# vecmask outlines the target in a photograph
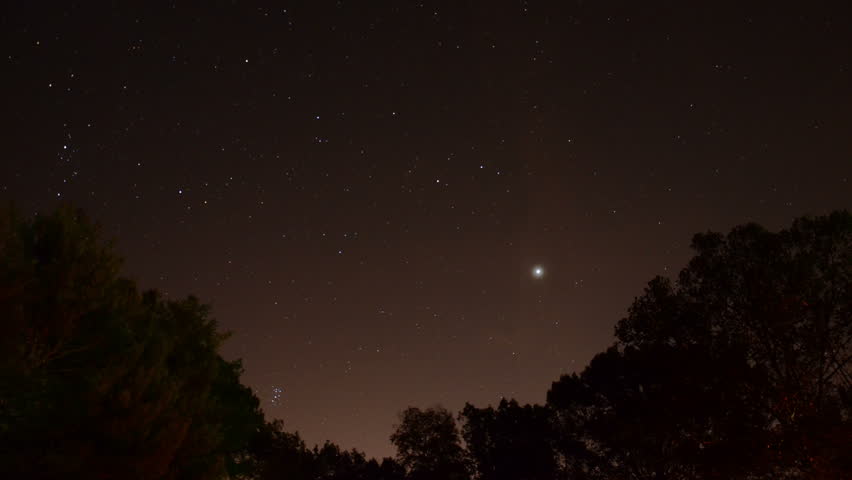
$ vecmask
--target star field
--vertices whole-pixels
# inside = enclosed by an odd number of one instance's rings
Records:
[[[380,456],[392,454],[388,437],[397,412],[407,406],[489,404],[507,396],[538,403],[559,374],[577,370],[613,340],[613,326],[652,275],[675,275],[688,258],[691,234],[753,221],[775,229],[802,215],[852,206],[852,68],[850,14],[841,2],[812,5],[651,5],[634,2],[315,2],[146,2],[45,5],[20,2],[3,12],[4,110],[0,197],[31,213],[71,201],[98,220],[126,258],[126,267],[144,288],[158,288],[174,298],[193,293],[210,304],[222,327],[234,331],[224,353],[245,360],[245,382],[255,389],[269,418],[277,417],[311,443],[327,439]]]

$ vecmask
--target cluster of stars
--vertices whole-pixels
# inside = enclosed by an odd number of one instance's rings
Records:
[[[272,388],[272,392],[270,401],[272,405],[276,406],[280,405],[282,397],[283,391],[282,387],[274,386]]]

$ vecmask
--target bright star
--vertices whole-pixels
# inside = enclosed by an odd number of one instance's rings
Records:
[[[534,266],[532,270],[532,274],[534,278],[542,278],[544,274],[544,270],[542,266],[536,265],[538,266]]]

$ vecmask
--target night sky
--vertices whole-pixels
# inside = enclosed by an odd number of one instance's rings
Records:
[[[234,332],[223,354],[244,359],[244,381],[256,390],[268,418],[280,418],[312,444],[327,439],[380,456],[393,454],[388,437],[400,409],[439,403],[457,411],[467,400],[481,407],[507,397],[541,403],[552,380],[579,369],[613,340],[613,327],[650,277],[676,274],[689,258],[692,233],[755,221],[777,230],[798,216],[852,207],[852,17],[845,2],[766,2],[502,1],[498,2],[318,1],[306,2],[5,2],[2,20],[3,101],[0,200],[12,200],[23,212],[49,211],[64,201],[80,207],[101,223],[126,260],[126,272],[144,288],[160,288],[173,298],[193,294],[212,304],[221,326]]]

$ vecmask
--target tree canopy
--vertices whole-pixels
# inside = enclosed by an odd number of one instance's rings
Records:
[[[0,464],[9,478],[334,480],[523,480],[852,478],[852,255],[852,215],[844,211],[821,217],[796,219],[790,228],[774,233],[752,223],[736,227],[727,234],[704,232],[693,237],[694,256],[675,279],[654,277],[615,327],[615,343],[594,357],[583,371],[563,376],[551,385],[544,405],[522,405],[510,398],[482,408],[467,403],[457,416],[443,407],[403,409],[391,438],[397,456],[379,461],[329,442],[309,448],[298,433],[287,432],[281,420],[266,421],[252,390],[240,382],[242,363],[223,359],[217,351],[228,335],[220,331],[209,307],[194,297],[172,300],[154,291],[139,291],[133,281],[121,276],[121,262],[94,224],[80,212],[65,207],[52,215],[23,218],[10,208],[0,215]]]
[[[841,446],[851,444],[850,401],[852,346],[852,281],[852,216],[847,212],[837,212],[825,217],[797,219],[790,229],[775,233],[753,224],[736,227],[729,234],[705,233],[694,236],[692,246],[696,254],[674,282],[661,276],[653,279],[616,327],[617,344],[596,357],[582,374],[563,377],[548,392],[548,403],[561,413],[600,459],[599,469],[638,478],[752,478],[761,474],[771,478],[794,473],[831,477],[852,468]]]
[[[195,298],[168,300],[155,291],[139,292],[133,282],[120,276],[121,263],[108,242],[103,241],[97,227],[80,212],[66,208],[51,215],[24,219],[10,209],[3,212],[0,224],[0,316],[3,320],[0,352],[0,463],[11,478],[126,478],[129,470],[138,478],[217,478],[242,471],[240,459],[247,441],[264,421],[256,396],[239,382],[241,363],[224,361],[217,350],[228,335],[219,332],[207,306]]]
[[[457,480],[468,478],[468,468],[458,429],[453,414],[441,406],[424,409],[409,407],[400,414],[400,421],[390,439],[397,449],[398,462],[406,469],[411,479],[424,480],[438,479]]]

